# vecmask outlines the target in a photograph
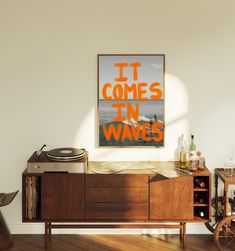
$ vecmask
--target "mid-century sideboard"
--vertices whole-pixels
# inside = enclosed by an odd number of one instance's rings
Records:
[[[52,228],[154,228],[179,228],[184,246],[186,238],[186,222],[203,223],[210,221],[211,174],[206,168],[202,171],[197,171],[192,174],[187,174],[173,178],[168,178],[149,169],[131,170],[124,170],[115,174],[101,174],[93,173],[91,169],[84,173],[45,173],[41,174],[29,173],[25,170],[22,176],[23,180],[23,203],[22,218],[23,222],[41,222],[45,223],[45,237],[46,243],[50,237]],[[167,169],[178,167],[178,162],[151,162],[157,167],[159,164]],[[205,183],[205,187],[201,188],[194,183],[196,178],[200,178]],[[200,202],[195,200],[198,194],[204,200]],[[93,167],[97,162],[92,162]],[[203,212],[203,216],[200,216],[200,212]],[[140,161],[137,165],[141,165]]]

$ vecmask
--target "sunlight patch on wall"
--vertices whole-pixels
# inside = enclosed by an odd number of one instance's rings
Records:
[[[100,149],[102,148],[97,148],[96,143],[97,136],[96,133],[96,129],[97,124],[96,119],[96,107],[92,107],[87,113],[87,115],[82,119],[77,132],[73,145],[73,147],[81,148],[85,148],[89,153],[89,160],[106,160],[108,156],[112,155],[113,157],[115,153],[112,149],[106,148]]]
[[[165,136],[165,147],[161,151],[161,160],[169,160],[178,159],[179,138],[181,134],[188,135],[188,121],[187,117],[188,111],[188,95],[187,90],[184,83],[181,79],[174,75],[166,72],[165,77],[165,121],[166,125]]]
[[[166,73],[165,76],[165,114],[166,124],[168,125],[186,116],[188,112],[188,95],[187,90],[183,81],[176,76],[168,73]]]
[[[170,160],[177,159],[177,149],[179,146],[179,138],[182,133],[188,136],[188,122],[187,118],[188,108],[188,96],[186,88],[183,82],[178,77],[168,73],[166,73],[165,78],[165,120],[166,124],[165,133],[165,147],[161,148],[97,148],[96,142],[97,138],[96,132],[97,128],[96,113],[96,107],[92,107],[85,117],[81,121],[74,142],[74,147],[85,148],[89,151],[89,160],[104,160],[108,161],[129,160],[142,160],[146,161],[155,160]]]

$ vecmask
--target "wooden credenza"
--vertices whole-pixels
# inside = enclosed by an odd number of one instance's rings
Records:
[[[210,218],[211,176],[210,171],[206,170],[196,172],[192,175],[187,175],[169,179],[161,175],[148,170],[128,170],[115,174],[95,174],[89,171],[84,174],[54,173],[35,174],[23,172],[23,205],[22,216],[23,222],[45,222],[46,240],[51,233],[51,228],[68,228],[72,227],[87,228],[95,227],[136,228],[156,228],[161,227],[179,228],[184,243],[186,234],[185,229],[186,222],[208,222]],[[205,188],[200,188],[195,185],[195,179],[201,178],[206,184]],[[195,201],[195,194],[200,194],[204,199],[203,204]],[[166,168],[171,168],[178,164],[176,162],[166,162]],[[66,224],[60,225],[59,222],[67,223],[76,221],[76,225]],[[204,213],[203,217],[198,216],[200,211]],[[171,225],[164,225],[163,222],[172,223]],[[83,225],[87,222],[94,224]],[[107,227],[104,223],[108,223]]]

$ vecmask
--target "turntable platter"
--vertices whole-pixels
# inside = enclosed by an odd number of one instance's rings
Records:
[[[85,154],[85,150],[81,149],[73,148],[56,148],[58,149],[53,149],[49,151],[48,150],[47,156],[51,159],[59,161],[70,161],[80,159],[84,157],[86,153]]]

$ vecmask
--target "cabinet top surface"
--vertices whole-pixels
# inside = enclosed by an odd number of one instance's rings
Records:
[[[206,166],[204,170],[198,170],[193,172],[186,168],[180,168],[180,163],[177,161],[89,161],[88,164],[87,170],[85,174],[91,175],[94,174],[101,174],[105,175],[112,174],[118,175],[125,174],[143,175],[154,176],[159,174],[168,178],[172,178],[184,176],[205,176],[210,175],[210,171],[206,168]],[[39,174],[40,173],[30,173],[30,175],[43,175],[43,173]],[[29,174],[26,169],[24,172],[25,176]]]
[[[183,168],[185,169],[180,168],[180,163],[177,161],[90,161],[88,164],[87,174],[95,174],[93,173],[100,174],[139,174],[154,175],[159,174],[171,178],[183,176],[188,175],[196,176],[201,175],[209,175],[210,173],[206,167],[204,170],[198,170],[194,172],[191,171],[187,168]]]

